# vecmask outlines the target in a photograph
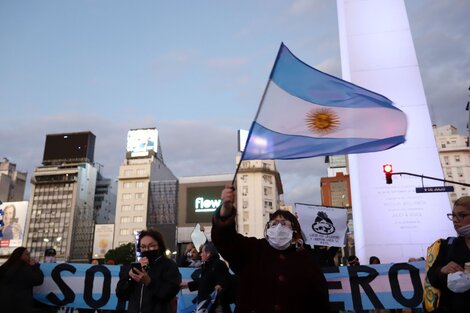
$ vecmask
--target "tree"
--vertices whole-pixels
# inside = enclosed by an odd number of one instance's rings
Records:
[[[133,243],[128,243],[120,246],[114,249],[110,249],[105,255],[105,263],[109,260],[114,260],[115,264],[130,264],[130,263],[135,261],[136,255],[135,248],[135,244]]]

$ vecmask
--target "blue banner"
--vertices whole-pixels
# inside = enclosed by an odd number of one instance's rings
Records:
[[[339,310],[395,309],[420,307],[422,302],[425,261],[419,262],[361,266],[324,268],[323,271],[328,282],[329,296],[332,308]],[[119,277],[120,266],[67,263],[55,264],[48,263],[40,265],[45,277],[43,284],[34,288],[34,297],[41,302],[60,307],[89,308],[110,310],[125,309],[126,303],[118,300],[115,294],[115,290]],[[185,304],[178,307],[182,308],[190,306],[197,293],[185,289],[180,292],[178,296]],[[194,268],[180,268],[180,272],[184,281],[190,281]]]

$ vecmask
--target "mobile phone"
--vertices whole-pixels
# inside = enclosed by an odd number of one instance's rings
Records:
[[[133,269],[135,268],[141,271],[142,271],[142,266],[140,262],[132,262],[131,264],[131,268]]]

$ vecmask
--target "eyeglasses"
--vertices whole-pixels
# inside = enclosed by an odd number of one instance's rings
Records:
[[[464,220],[462,219],[466,219],[464,218],[470,215],[470,214],[462,213],[464,212],[460,212],[456,214],[454,213],[448,213],[447,216],[449,220],[453,221],[455,217],[458,221]]]
[[[158,248],[159,247],[155,244],[151,244],[147,246],[145,245],[141,245],[140,248],[141,251],[146,251],[157,250]]]
[[[278,226],[276,225],[280,224],[284,226],[287,226],[291,228],[292,228],[292,223],[290,221],[286,220],[278,221],[280,220],[273,220],[268,223],[268,228],[274,226]]]

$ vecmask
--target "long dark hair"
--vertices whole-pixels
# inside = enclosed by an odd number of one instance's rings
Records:
[[[138,240],[137,248],[140,253],[140,243],[142,238],[146,236],[149,236],[153,238],[158,244],[159,248],[158,247],[159,252],[165,254],[166,250],[167,250],[162,234],[158,231],[154,229],[150,229],[146,230],[142,230],[139,235]]]
[[[26,265],[27,263],[21,259],[22,255],[26,249],[25,247],[19,247],[14,250],[10,256],[4,264],[0,266],[0,278],[4,273],[10,269],[15,267],[19,267],[22,263]]]

